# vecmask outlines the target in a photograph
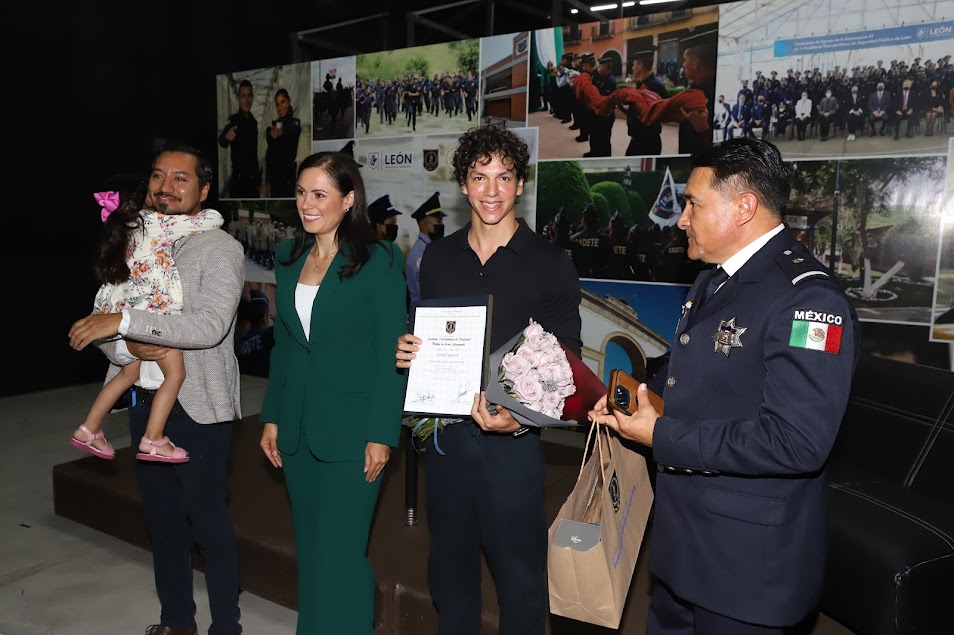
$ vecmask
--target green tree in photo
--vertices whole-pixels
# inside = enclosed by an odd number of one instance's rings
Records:
[[[411,74],[416,74],[423,77],[429,76],[430,70],[430,63],[422,54],[418,54],[408,59],[405,65],[405,72]]]
[[[465,74],[469,71],[477,75],[480,55],[479,46],[479,40],[473,38],[472,40],[456,41],[449,44],[451,50],[456,56],[458,67],[455,71],[459,69]]]
[[[631,220],[631,224],[636,224],[642,226],[651,224],[648,214],[650,208],[637,191],[627,191],[626,193],[629,203],[632,215]]]
[[[595,195],[600,194],[605,197],[608,207],[608,212],[607,221],[611,216],[617,209],[625,220],[627,225],[632,224],[633,216],[630,206],[629,200],[624,189],[620,183],[613,181],[602,181],[592,186],[591,190]]]
[[[574,225],[579,223],[584,208],[593,201],[591,193],[582,169],[577,161],[549,161],[538,164],[539,179],[537,187],[537,206],[536,221],[539,229],[548,225],[560,209],[565,209]]]
[[[599,192],[592,192],[593,203],[597,211],[597,228],[603,228],[607,226],[612,212],[607,197]]]
[[[902,250],[883,252],[883,245],[877,244],[870,234],[872,230],[890,225],[899,227],[889,232],[896,245],[904,245],[905,265],[903,272],[913,279],[919,279],[921,274],[913,263],[912,254],[933,248],[920,230],[921,224],[906,222],[916,209],[923,212],[925,201],[937,200],[941,187],[936,194],[908,186],[916,176],[919,183],[942,183],[943,160],[936,157],[897,157],[797,164],[793,172],[792,207],[830,211],[836,206],[835,192],[840,193],[837,200],[838,226],[836,242],[846,261],[850,261],[858,283],[864,285],[869,264],[884,260],[885,270],[895,263]],[[832,221],[830,215],[815,225],[815,242],[826,255],[830,244]],[[922,237],[922,250],[914,249],[911,238],[915,233]],[[898,192],[902,193],[899,206]]]

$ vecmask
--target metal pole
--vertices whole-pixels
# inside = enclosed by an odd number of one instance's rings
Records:
[[[414,448],[414,444],[413,435],[410,427],[405,426],[407,430],[407,438],[405,450],[405,503],[406,513],[405,524],[408,526],[413,526],[417,524],[417,516],[416,512],[417,506],[418,472],[417,453]]]
[[[835,186],[833,199],[831,236],[830,247],[830,268],[833,274],[836,272],[835,264],[835,257],[836,241],[838,226],[838,210],[840,194],[840,160],[836,160],[836,169]]]

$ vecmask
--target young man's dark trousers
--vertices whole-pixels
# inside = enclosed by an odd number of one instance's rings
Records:
[[[231,449],[232,423],[199,424],[189,417],[177,401],[168,420],[165,430],[166,435],[189,452],[190,461],[182,464],[169,464],[136,460],[136,467],[147,525],[151,538],[156,587],[161,606],[160,623],[172,628],[188,629],[193,622],[196,610],[193,595],[192,547],[198,543],[203,561],[212,621],[209,631],[210,635],[234,635],[240,633],[238,599],[239,591],[237,545],[234,529],[227,506],[228,488],[228,465]],[[136,402],[129,410],[130,435],[135,449],[144,433],[150,409],[149,394],[135,388]]]
[[[438,442],[445,455],[440,455],[432,445],[427,446],[425,462],[426,470],[427,513],[430,537],[428,576],[430,592],[439,612],[439,635],[479,635],[481,622],[481,545],[493,575],[500,607],[499,635],[544,635],[548,611],[547,572],[547,522],[543,500],[544,467],[538,431],[534,430],[515,438],[511,434],[485,433],[468,418],[438,433]]]

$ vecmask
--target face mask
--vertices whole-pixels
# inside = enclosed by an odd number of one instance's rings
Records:
[[[398,227],[395,223],[391,225],[386,225],[385,228],[386,229],[385,238],[388,241],[393,243],[396,239],[398,234]]]
[[[433,241],[440,239],[444,236],[444,232],[445,226],[442,224],[438,224],[433,227],[432,231],[428,234],[429,238]]]
[[[832,95],[832,93],[831,92],[827,92],[826,95],[826,97],[830,98]]]

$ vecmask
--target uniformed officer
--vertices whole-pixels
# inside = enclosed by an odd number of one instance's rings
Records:
[[[782,221],[790,190],[789,170],[775,146],[763,140],[737,137],[694,155],[693,168],[685,189],[686,205],[678,224],[689,236],[689,257],[715,265],[700,274],[690,289],[667,366],[650,379],[651,388],[665,398],[665,414],[660,416],[649,402],[645,384],[637,390],[638,410],[632,417],[608,414],[604,396],[589,416],[616,429],[625,437],[651,447],[657,468],[651,566],[655,579],[647,631],[651,635],[693,633],[780,635],[816,610],[825,571],[827,462],[846,408],[860,346],[858,320],[851,303],[828,270],[793,235]]]
[[[588,110],[587,114],[590,120],[590,151],[582,155],[586,157],[608,157],[612,155],[611,139],[613,126],[616,119],[615,112],[605,116],[598,115]],[[617,87],[617,81],[612,72],[613,58],[607,56],[601,57],[598,61],[598,69],[594,64],[593,55],[584,61],[584,70],[592,74],[594,84],[602,96],[609,96]]]
[[[650,233],[650,228],[644,228],[634,224],[630,229],[628,235],[630,243],[629,250],[632,255],[632,268],[635,280],[640,281],[653,281],[653,266],[654,262],[652,248],[652,237]]]
[[[556,90],[554,96],[554,116],[560,119],[560,123],[571,123],[574,112],[574,106],[575,98],[570,80],[573,58],[573,53],[565,53],[562,57],[556,72],[555,79]],[[571,129],[579,129],[578,122],[574,122],[575,128],[571,127]]]
[[[268,377],[270,351],[274,345],[273,327],[270,323],[270,305],[266,294],[259,289],[251,289],[250,294],[250,299],[241,306],[240,311],[244,314],[239,317],[248,320],[249,326],[242,334],[235,339],[235,352],[241,373],[258,377]]]
[[[421,99],[421,86],[414,77],[408,77],[405,81],[403,89],[404,108],[406,115],[406,127],[412,127],[412,131],[416,131],[417,114],[419,110],[419,106]]]
[[[689,112],[679,126],[679,140],[678,153],[683,154],[690,154],[701,151],[711,145],[712,139],[710,118],[714,95],[716,56],[716,47],[713,41],[715,35],[715,31],[707,31],[688,37],[684,42],[687,46],[683,53],[683,68],[692,88],[700,89],[707,98],[708,109]]]
[[[443,222],[446,214],[442,211],[438,192],[434,192],[416,211],[412,213],[412,218],[418,221],[419,233],[417,239],[410,249],[406,261],[406,276],[408,285],[409,301],[413,305],[420,299],[419,270],[421,259],[428,244],[443,237],[445,228]]]
[[[477,99],[479,86],[479,82],[474,76],[473,71],[468,71],[466,80],[463,84],[463,92],[465,96],[466,110],[468,121],[471,121],[473,116],[477,115]]]
[[[662,148],[661,135],[662,127],[659,123],[647,125],[642,122],[636,109],[630,105],[620,105],[620,109],[627,115],[627,132],[631,139],[626,151],[626,156],[647,155],[660,155]],[[632,63],[632,75],[636,83],[636,87],[650,90],[664,99],[668,97],[665,86],[657,79],[654,70],[655,47],[635,53]]]
[[[401,212],[393,208],[388,194],[385,194],[371,203],[368,207],[369,219],[375,224],[377,239],[394,243],[397,237],[398,229],[396,216],[401,214]]]
[[[559,246],[571,259],[578,270],[581,265],[580,260],[580,245],[570,238],[571,224],[568,213],[562,206],[554,218],[555,235],[551,241]]]
[[[577,267],[579,277],[596,278],[606,278],[608,273],[610,261],[612,254],[612,248],[609,236],[600,229],[599,214],[594,205],[590,204],[582,212],[583,229],[570,237],[580,246]]]
[[[571,93],[574,123],[571,129],[575,126],[579,126],[579,134],[574,140],[578,142],[589,142],[590,149],[582,156],[593,156],[594,140],[592,136],[596,116],[581,99],[577,98],[576,93]],[[599,90],[601,78],[597,70],[597,62],[595,56],[590,53],[584,53],[574,60],[578,70],[590,74],[592,84]]]
[[[261,171],[259,166],[257,153],[258,135],[257,121],[251,112],[253,100],[253,87],[250,81],[246,79],[240,82],[237,97],[239,109],[236,113],[230,116],[218,139],[219,145],[223,148],[231,148],[231,170],[228,189],[229,197],[246,199],[259,197],[261,185]]]
[[[687,254],[688,248],[688,240],[685,232],[675,225],[663,230],[658,270],[654,278],[657,282],[682,282],[682,272],[688,262]],[[692,282],[691,278],[686,282]]]
[[[619,210],[616,210],[610,219],[609,230],[609,236],[612,247],[612,252],[609,269],[609,277],[621,280],[634,280],[634,274],[631,268],[632,258],[626,221]]]
[[[275,106],[278,117],[267,127],[265,136],[267,145],[265,161],[266,165],[266,197],[277,198],[294,198],[297,178],[297,155],[301,126],[300,120],[295,117],[289,94],[285,88],[279,88],[275,95]]]

